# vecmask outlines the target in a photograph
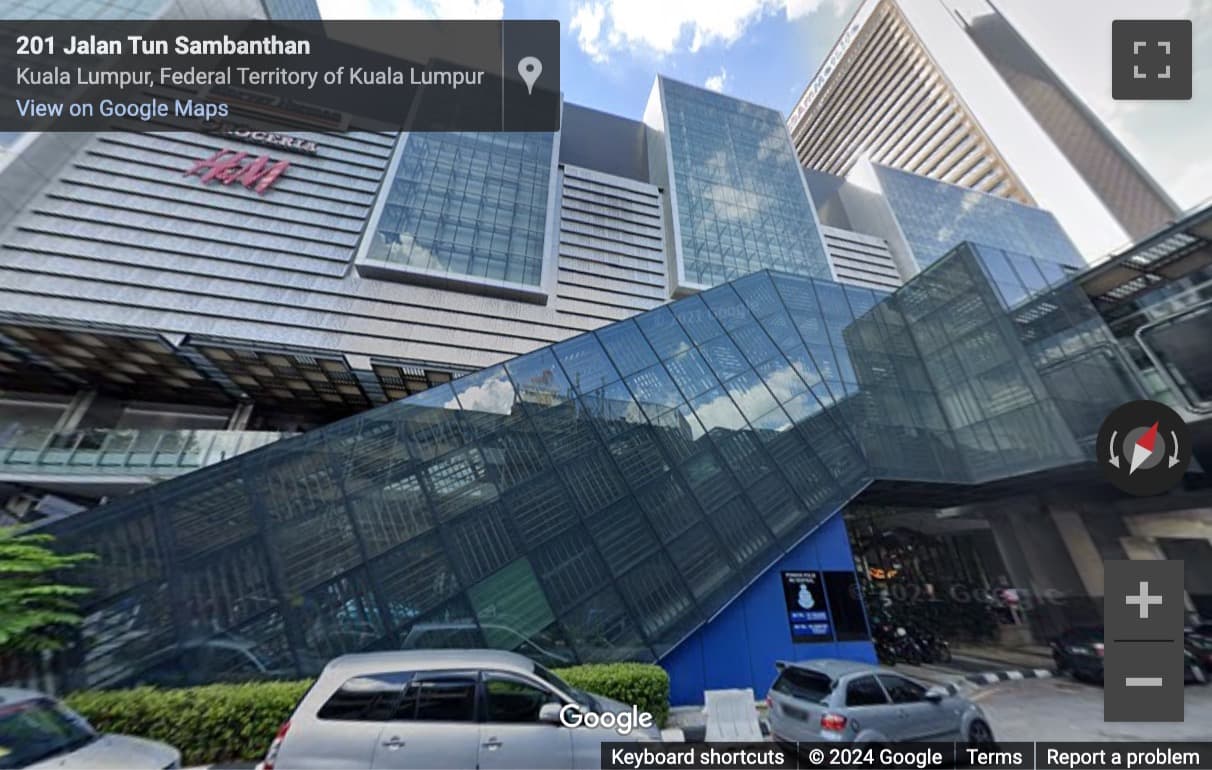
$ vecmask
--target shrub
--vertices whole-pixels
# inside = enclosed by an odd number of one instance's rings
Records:
[[[87,718],[98,730],[139,736],[168,743],[181,750],[185,766],[239,760],[262,760],[280,724],[287,720],[312,681],[300,681],[221,684],[175,689],[139,688],[123,690],[75,692],[65,698],[68,705]],[[653,714],[658,724],[663,725],[669,710],[669,678],[664,670],[654,665],[630,663],[580,665],[555,671],[570,685],[627,703]]]
[[[98,730],[139,736],[168,743],[181,750],[185,766],[236,760],[258,760],[262,758],[282,722],[288,718],[312,682],[304,681],[221,684],[179,689],[158,689],[150,687],[108,691],[83,691],[71,694],[65,699],[68,705],[86,717]]]
[[[663,726],[669,711],[670,681],[667,673],[657,665],[634,663],[614,663],[610,664],[589,664],[559,669],[554,672],[574,687],[638,706],[641,710],[651,713],[659,725]]]

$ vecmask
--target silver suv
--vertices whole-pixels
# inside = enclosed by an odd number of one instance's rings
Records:
[[[566,721],[609,714],[614,721],[630,719],[634,707],[573,688],[545,668],[516,653],[491,650],[410,650],[345,655],[330,662],[278,733],[262,766],[267,770],[305,770],[309,768],[406,768],[507,770],[513,768],[600,768],[600,744],[605,741],[660,741],[658,727],[636,727],[624,735],[617,728],[564,726]]]
[[[988,721],[980,707],[967,699],[944,688],[932,688],[893,671],[861,662],[829,659],[816,659],[801,662],[780,664],[780,673],[772,685],[767,699],[769,728],[775,740],[784,743],[823,741],[873,743],[912,741],[955,741],[978,745],[991,745],[994,740]]]

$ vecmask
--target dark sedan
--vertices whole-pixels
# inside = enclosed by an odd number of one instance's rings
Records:
[[[1057,673],[1086,681],[1101,682],[1103,677],[1103,664],[1104,652],[1103,631],[1102,627],[1078,627],[1066,631],[1050,643],[1052,655]]]
[[[1050,646],[1057,674],[1072,676],[1074,679],[1102,684],[1103,680],[1105,646],[1103,628],[1096,626],[1070,628],[1051,642]],[[1184,683],[1208,683],[1206,660],[1193,645],[1193,635],[1187,634],[1184,652]],[[1212,645],[1205,654],[1212,655]]]

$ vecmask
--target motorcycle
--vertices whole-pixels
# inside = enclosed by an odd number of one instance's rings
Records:
[[[918,629],[915,634],[925,663],[948,663],[952,661],[952,653],[948,642],[940,636],[930,631]]]
[[[887,623],[878,622],[873,624],[872,631],[872,639],[877,658],[882,665],[895,666],[897,661],[897,647],[895,643],[896,636],[894,627]]]
[[[895,628],[894,647],[894,653],[898,659],[910,665],[918,665],[924,662],[924,650],[918,641],[910,635],[905,627],[899,626]]]
[[[878,660],[885,665],[894,665],[900,661],[914,666],[923,663],[947,663],[953,660],[949,644],[939,635],[916,627],[900,625],[890,620],[882,619],[873,624],[872,640]]]

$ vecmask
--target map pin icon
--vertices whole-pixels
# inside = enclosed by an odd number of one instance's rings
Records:
[[[518,64],[518,72],[528,88],[528,94],[532,94],[533,90],[533,86],[541,74],[542,70],[542,62],[537,58],[532,56],[528,56],[521,59]]]

